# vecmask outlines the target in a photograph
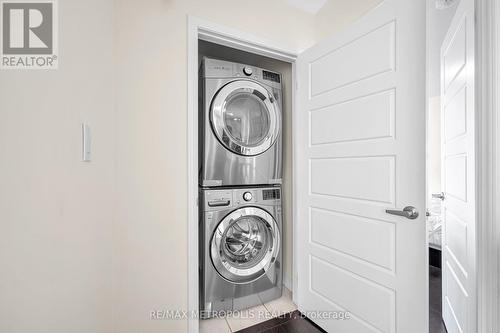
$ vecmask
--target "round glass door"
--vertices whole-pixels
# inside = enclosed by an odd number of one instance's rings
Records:
[[[279,252],[280,236],[278,226],[270,214],[261,209],[253,207],[245,207],[237,210],[231,213],[220,222],[213,235],[211,245],[211,251],[212,261],[219,274],[226,279],[232,282],[238,282],[242,283],[251,281],[263,275],[274,261]]]
[[[211,116],[212,127],[220,142],[228,149],[238,154],[251,156],[259,154],[270,148],[274,143],[279,133],[280,115],[280,111],[276,101],[271,95],[266,88],[256,82],[247,80],[237,80],[229,83],[218,92],[212,103]]]

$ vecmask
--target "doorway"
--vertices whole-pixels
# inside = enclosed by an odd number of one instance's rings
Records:
[[[198,147],[199,143],[198,132],[198,77],[198,73],[201,56],[206,56],[271,69],[282,74],[284,90],[283,103],[285,107],[283,118],[284,167],[283,172],[283,215],[288,216],[283,228],[283,268],[283,283],[284,287],[283,296],[273,303],[260,305],[263,316],[272,311],[292,311],[297,308],[292,299],[291,291],[293,287],[292,256],[292,225],[293,221],[291,217],[292,203],[292,179],[291,159],[292,143],[290,130],[291,124],[291,113],[294,106],[293,89],[295,82],[295,75],[294,71],[296,55],[294,51],[290,51],[276,43],[245,34],[238,31],[193,17],[189,17],[188,32],[188,58],[189,66],[188,81],[189,89],[188,104],[188,132],[189,156],[188,202],[198,202]],[[199,251],[198,216],[198,205],[190,205],[188,209],[189,261],[189,285],[188,296],[190,313],[199,313],[199,264],[198,255]],[[208,325],[208,329],[213,325],[223,331],[250,326],[255,321],[244,317],[236,318],[229,323],[225,319],[219,320],[214,320]],[[190,332],[199,332],[200,328],[198,316],[194,315],[188,323]]]
[[[427,140],[427,189],[426,193],[428,242],[429,242],[429,333],[441,333],[446,331],[442,316],[442,238],[443,234],[442,217],[442,201],[440,196],[442,192],[441,173],[441,54],[441,47],[456,10],[456,3],[445,8],[437,8],[435,0],[427,0],[427,40],[428,74],[427,91],[428,95]]]
[[[429,303],[430,333],[474,332],[476,328],[476,220],[476,166],[477,162],[476,145],[475,67],[474,0],[441,1],[427,0],[427,42],[428,72],[427,91],[428,95],[427,138],[427,224],[429,248]]]

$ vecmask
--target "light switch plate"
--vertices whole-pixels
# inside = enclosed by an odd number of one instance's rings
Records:
[[[90,127],[88,124],[82,123],[82,161],[86,162],[90,162],[91,160],[91,132]]]

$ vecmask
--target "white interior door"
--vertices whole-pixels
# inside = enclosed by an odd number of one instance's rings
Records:
[[[474,128],[475,124],[474,99],[474,0],[461,0],[441,49],[441,86],[442,152],[442,187],[444,192],[443,219],[443,266],[442,270],[443,282],[443,318],[449,333],[476,333],[475,304],[475,179]]]
[[[339,33],[305,51],[298,59],[298,108],[295,120],[296,140],[297,247],[296,260],[298,279],[296,298],[299,308],[324,329],[333,333],[395,332],[406,333],[428,332],[428,305],[425,208],[425,2],[412,0],[386,0],[356,23]],[[318,319],[313,311],[350,311],[350,320]],[[400,210],[407,206],[415,206],[421,214],[415,219],[388,214],[385,209]]]

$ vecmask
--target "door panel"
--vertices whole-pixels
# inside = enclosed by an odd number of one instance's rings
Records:
[[[367,140],[385,138],[389,138],[394,136],[394,116],[395,92],[392,88],[391,90],[380,92],[367,96],[336,104],[323,108],[311,113],[311,145],[332,144],[332,143],[349,142],[360,140]],[[365,120],[359,123],[359,119]]]
[[[347,43],[315,60],[310,63],[311,69],[311,74],[314,78],[311,82],[311,96],[315,97],[321,94],[349,84],[355,83],[359,81],[387,71],[392,71],[395,66],[395,50],[394,46],[395,40],[395,22],[391,21]],[[332,67],[332,71],[325,71],[324,68]],[[338,66],[338,64],[343,64],[343,66]],[[370,57],[365,56],[369,53]]]
[[[446,125],[444,136],[446,142],[451,141],[465,134],[467,130],[466,113],[466,106],[467,87],[463,86],[455,96],[454,95],[444,108],[445,125]]]
[[[318,310],[351,312],[351,320],[317,319],[310,315],[315,322],[329,332],[387,332],[422,333],[428,330],[427,312],[428,308],[426,231],[424,218],[425,176],[425,2],[410,0],[393,0],[384,2],[357,22],[335,36],[316,45],[299,56],[298,65],[299,88],[296,124],[297,247],[298,282],[297,297],[299,309],[305,312]],[[412,205],[422,212],[416,220],[387,214],[385,209],[399,209]]]
[[[310,226],[311,238],[311,243],[324,246],[331,250],[357,259],[368,266],[375,265],[379,267],[393,272],[395,264],[394,260],[395,244],[395,225],[383,221],[336,212],[318,208],[311,208]],[[333,234],[329,233],[331,228],[345,231],[351,237],[347,237],[343,234],[337,233]],[[371,238],[363,237],[364,232],[373,236]]]
[[[378,156],[374,157],[353,157],[317,158],[310,160],[311,187],[311,193],[319,195],[326,195],[334,197],[363,201],[368,202],[394,204],[394,180],[395,176],[394,169],[394,156]],[[329,173],[336,175],[342,175],[342,177],[324,177],[324,175]],[[372,177],[376,174],[379,177]]]
[[[392,332],[395,324],[395,291],[373,282],[360,276],[313,255],[310,257],[311,277],[311,289],[312,293],[329,300],[335,299],[335,301],[351,311],[353,315],[376,331],[379,330],[383,332]],[[370,299],[372,302],[360,302],[361,299]],[[377,304],[378,306],[374,308],[372,304]]]
[[[449,86],[466,64],[467,60],[467,56],[466,49],[467,45],[466,40],[466,24],[465,20],[460,22],[459,27],[454,29],[451,43],[448,44],[442,58],[443,59],[444,81],[444,85],[447,89]]]
[[[443,318],[449,333],[475,333],[475,220],[475,190],[474,113],[474,0],[461,0],[441,49],[442,79],[441,87],[442,113],[442,187],[445,193],[443,209],[443,233],[444,237],[443,256]]]

